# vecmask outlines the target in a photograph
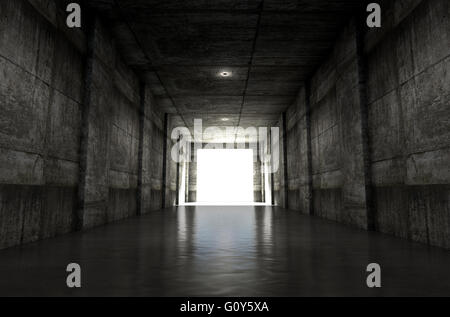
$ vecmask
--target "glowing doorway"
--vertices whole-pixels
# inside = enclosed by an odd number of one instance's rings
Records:
[[[197,151],[197,202],[201,203],[222,204],[246,204],[253,203],[253,150],[249,149],[205,149]]]

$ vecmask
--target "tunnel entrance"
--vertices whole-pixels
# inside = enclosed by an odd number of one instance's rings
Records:
[[[253,150],[249,149],[203,149],[198,151],[197,156],[197,202],[201,204],[206,204],[221,205],[226,204],[239,205],[252,204],[254,200],[253,197]]]

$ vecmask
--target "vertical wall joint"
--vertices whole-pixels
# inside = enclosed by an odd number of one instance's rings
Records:
[[[305,82],[305,112],[306,130],[307,152],[306,150],[307,156],[307,187],[308,185],[307,193],[309,202],[308,203],[308,212],[310,215],[314,215],[313,178],[312,161],[312,147],[311,124],[311,99],[310,101],[311,93],[311,86],[309,80]]]
[[[95,45],[95,35],[97,22],[96,17],[86,10],[87,11],[84,16],[84,25],[86,25],[86,53],[84,62],[83,79],[83,94],[81,114],[80,142],[79,159],[79,179],[77,195],[77,210],[75,224],[75,230],[81,230],[84,225],[85,202],[86,182],[87,171],[88,151],[89,127],[89,119],[91,103],[91,96],[93,77],[93,69]]]
[[[137,215],[140,215],[144,213],[143,208],[144,208],[143,203],[143,181],[144,175],[143,162],[144,146],[145,118],[145,114],[146,92],[145,94],[146,87],[144,82],[140,82],[139,91],[139,135],[138,158],[138,172],[137,195]]]
[[[166,202],[167,196],[166,198],[167,182],[167,163],[168,157],[167,159],[168,137],[168,121],[169,117],[168,113],[165,113],[164,117],[163,136],[163,162],[162,189],[162,208],[165,208]]]
[[[180,164],[180,152],[178,152],[178,160],[176,166],[176,205],[178,206],[180,203],[180,198],[179,200],[180,194],[180,171],[181,173],[180,168],[182,168],[182,164]],[[177,143],[180,144],[181,140],[181,136],[179,136],[177,140]]]
[[[367,57],[365,53],[365,48],[364,41],[366,26],[364,14],[359,14],[356,19],[356,23],[355,32],[356,36],[357,58],[359,82],[359,97],[361,121],[362,144],[364,167],[364,176],[367,218],[367,229],[373,232],[376,228],[375,221],[375,214],[376,210],[374,205],[372,179],[371,166],[370,140],[369,129],[368,101],[367,90],[367,80],[368,72]]]
[[[283,169],[284,191],[284,206],[287,210],[289,208],[288,201],[289,203],[288,196],[288,173],[287,158],[288,148],[287,150],[288,145],[287,134],[287,121],[286,123],[287,117],[286,112],[283,112],[282,116],[283,142]]]

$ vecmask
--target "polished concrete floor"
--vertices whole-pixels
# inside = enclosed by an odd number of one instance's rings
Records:
[[[415,296],[450,295],[450,252],[375,233],[369,233],[334,223],[277,208],[259,206],[255,207],[224,207],[191,206],[171,209],[109,225],[85,232],[71,234],[45,241],[0,251],[0,296],[30,295],[41,296],[57,295],[82,296],[388,296],[392,295]],[[82,270],[82,289],[68,289],[66,285],[66,265],[72,262],[80,263]],[[382,270],[382,289],[369,289],[366,285],[366,265],[372,262],[380,263]]]

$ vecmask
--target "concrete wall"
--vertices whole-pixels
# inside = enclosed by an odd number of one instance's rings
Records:
[[[163,182],[163,151],[164,129],[164,116],[159,113],[153,106],[152,108],[152,115],[149,117],[148,122],[149,135],[144,138],[151,144],[148,152],[149,158],[147,161],[150,179],[147,184],[147,187],[150,192],[150,197],[149,202],[150,206],[150,210],[157,210],[162,208]]]
[[[310,118],[311,130],[311,157],[313,208],[314,214],[329,219],[335,220],[367,229],[368,224],[366,202],[363,149],[362,120],[356,40],[356,26],[354,20],[345,29],[337,40],[336,45],[329,59],[325,61],[310,81],[310,102],[311,114]],[[302,99],[298,104],[302,105]]]
[[[195,148],[193,143],[191,146],[191,150],[190,154],[191,156],[191,160],[188,164],[188,186],[187,190],[188,194],[188,198],[187,202],[196,202],[197,200],[197,170],[196,153]]]
[[[287,207],[291,209],[302,210],[303,213],[308,214],[310,206],[309,187],[309,171],[307,151],[308,147],[307,142],[307,114],[305,86],[300,91],[295,104],[287,110],[286,116],[287,150],[288,188],[288,196]]]
[[[146,100],[145,121],[143,152],[143,170],[138,170],[139,150],[140,104],[140,87],[138,77],[123,63],[108,30],[99,22],[95,26],[91,81],[86,80],[86,64],[88,60],[87,37],[83,31],[66,28],[63,1],[19,1],[0,1],[0,106],[2,115],[0,121],[0,249],[73,231],[78,226],[87,228],[135,215],[137,211],[138,174],[143,174],[143,212],[160,208],[162,156],[159,150],[154,150],[161,136],[161,115],[156,110],[150,94]],[[86,99],[87,81],[90,88],[90,98]],[[88,111],[84,107],[86,100],[91,104]],[[83,190],[79,190],[80,178],[84,183]],[[79,172],[83,169],[79,164],[84,162],[84,174]],[[83,134],[85,142],[80,142]]]
[[[177,170],[178,166],[177,162],[172,159],[171,154],[172,147],[175,145],[176,141],[171,139],[171,133],[173,129],[177,126],[172,119],[172,116],[168,116],[168,130],[166,134],[167,135],[166,140],[167,151],[166,160],[166,190],[165,207],[170,207],[176,205],[177,199],[177,195],[178,191],[177,182],[179,180],[177,177]]]
[[[258,151],[258,158],[253,164],[253,201],[256,202],[264,202],[264,190],[263,173],[261,161],[259,157],[259,148],[256,144],[252,147]]]
[[[367,31],[363,39],[364,51],[359,55],[356,23],[353,19],[341,33],[331,54],[301,91],[296,102],[287,110],[288,182],[288,207],[308,214],[308,169],[312,174],[312,211],[318,216],[364,228],[370,227],[370,219],[373,218],[373,229],[398,236],[446,248],[450,248],[450,231],[449,191],[450,175],[448,166],[450,141],[448,129],[449,105],[450,101],[449,54],[448,45],[450,41],[449,4],[447,0],[401,1],[383,3],[383,29]],[[305,140],[308,118],[305,114],[310,106],[311,144],[312,166],[308,166],[307,154],[308,146]],[[364,128],[368,129],[368,141],[365,149]],[[369,166],[365,167],[364,154],[369,158]],[[367,192],[365,184],[368,180],[372,185]],[[365,110],[368,121],[365,126]]]
[[[450,167],[450,132],[449,128],[450,106],[450,11],[449,0],[429,0],[427,1],[403,1],[383,12],[387,27],[384,31],[372,31],[366,35],[366,51],[368,58],[368,95],[373,183],[375,187],[376,213],[376,227],[379,231],[425,243],[450,248]]]
[[[285,164],[284,161],[284,146],[285,142],[284,141],[285,137],[283,134],[283,118],[284,117],[280,116],[279,122],[273,126],[279,128],[279,137],[278,141],[279,153],[279,167],[277,171],[273,175],[273,189],[274,195],[273,200],[275,205],[280,206],[287,208],[285,193],[285,185],[286,181],[284,175]],[[276,142],[274,145],[276,146]]]
[[[83,56],[84,46],[83,34],[76,32],[67,33],[62,24],[62,17],[56,14],[56,7],[49,7],[47,18],[42,16],[27,1],[1,1],[0,6],[1,17],[0,24],[0,104],[1,111],[0,131],[0,249],[11,246],[69,232],[74,228],[76,211],[75,207],[78,177],[78,159],[81,113]]]

